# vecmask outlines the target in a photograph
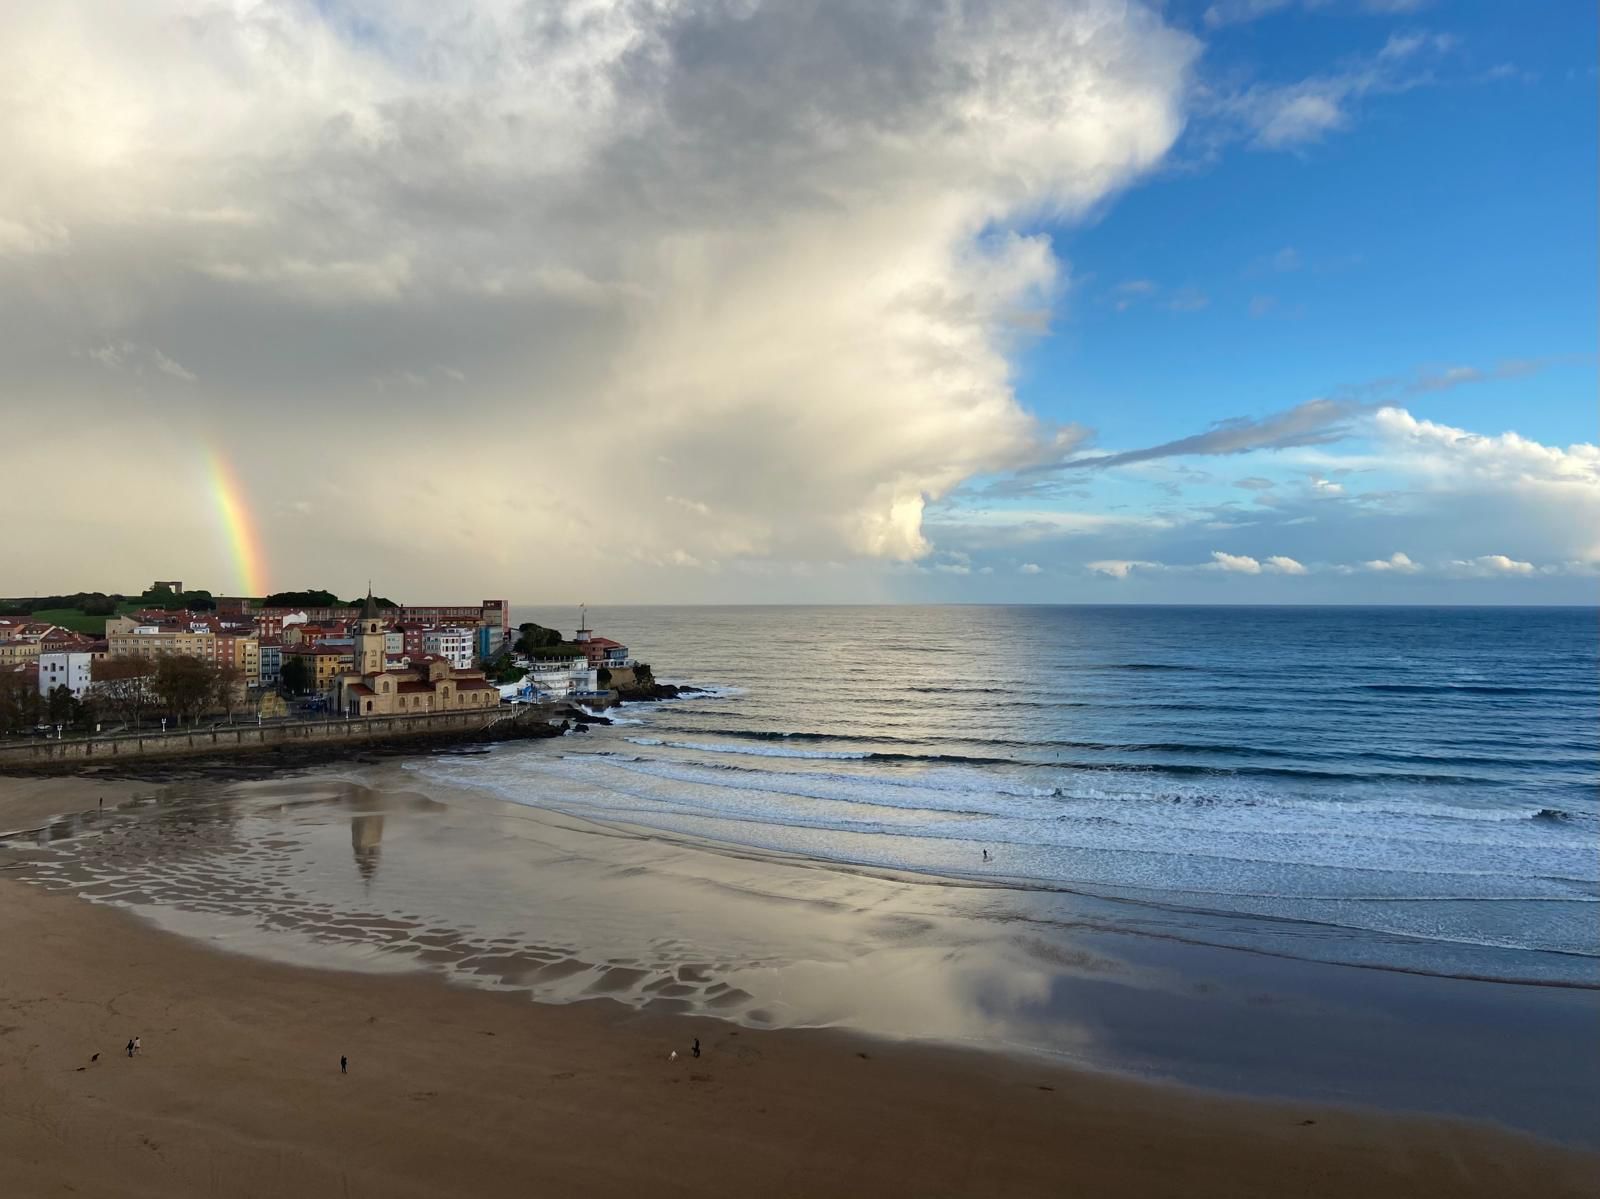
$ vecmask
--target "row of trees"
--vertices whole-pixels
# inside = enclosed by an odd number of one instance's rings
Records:
[[[107,616],[115,613],[122,596],[95,592],[81,592],[71,594],[0,599],[0,617],[15,618],[25,618],[37,611],[54,610],[78,610],[90,615]]]
[[[542,626],[532,622],[526,622],[518,626],[519,635],[513,646],[515,652],[529,659],[540,658],[576,657],[583,656],[583,650],[575,644],[565,641],[558,630]]]
[[[47,596],[0,598],[0,617],[25,618],[35,612],[50,611],[77,611],[92,616],[110,616],[116,614],[124,603],[136,602],[139,607],[170,610],[213,611],[218,607],[215,598],[207,589],[193,589],[177,592],[165,583],[154,585],[135,597],[97,592],[85,592]],[[325,590],[276,592],[265,597],[262,604],[271,607],[340,607],[359,608],[364,602],[364,596],[346,601]],[[374,597],[379,608],[394,609],[400,605],[386,597]]]
[[[211,591],[204,589],[190,589],[177,593],[165,583],[159,583],[145,590],[138,598],[142,607],[172,611],[184,610],[201,612],[214,611],[217,605]]]
[[[180,723],[214,712],[234,713],[243,694],[243,673],[236,667],[220,666],[194,656],[174,655],[150,659],[135,657],[105,659],[96,664],[94,685],[81,701],[65,686],[55,687],[48,696],[39,696],[36,685],[20,673],[0,674],[0,734],[22,733],[42,723],[91,731],[98,722],[115,721],[134,726],[163,715]]]
[[[136,603],[141,607],[171,610],[212,611],[218,607],[210,591],[203,589],[174,592],[168,585],[162,584],[148,589],[131,599],[119,593],[85,592],[67,594],[0,599],[0,617],[23,618],[37,612],[79,612],[87,616],[110,616],[116,614],[124,603]]]
[[[339,607],[360,608],[365,601],[365,596],[347,601],[341,600],[334,593],[324,590],[314,589],[298,591],[286,591],[269,594],[263,598],[262,605],[266,607],[313,608],[330,608]],[[392,609],[400,605],[386,597],[374,597],[376,605],[381,608]]]

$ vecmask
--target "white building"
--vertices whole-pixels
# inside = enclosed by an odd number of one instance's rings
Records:
[[[394,629],[388,629],[385,633],[385,658],[399,658],[405,653],[404,632]]]
[[[562,658],[558,659],[534,659],[523,683],[534,695],[542,697],[567,697],[577,693],[593,693],[598,690],[597,670],[582,658]]]
[[[39,657],[39,694],[46,697],[58,686],[67,686],[75,698],[82,699],[92,683],[92,663],[94,655],[87,651],[58,651],[42,652]]]
[[[446,659],[455,670],[470,670],[474,664],[476,628],[443,627],[429,630],[425,633],[424,646],[427,653],[437,655]]]

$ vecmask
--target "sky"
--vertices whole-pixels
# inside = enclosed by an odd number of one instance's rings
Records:
[[[0,595],[138,589],[159,576],[227,594],[316,587],[429,602],[496,596],[519,602],[1595,603],[1600,575],[1600,448],[1596,444],[1596,8],[1574,0],[1528,5],[1417,0],[956,0],[862,4],[823,0],[150,0],[144,3],[0,4],[0,447],[12,518],[0,543]]]

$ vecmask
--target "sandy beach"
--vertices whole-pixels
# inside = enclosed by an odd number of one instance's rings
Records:
[[[531,1004],[524,992],[452,985],[437,974],[316,969],[215,950],[118,909],[21,883],[9,855],[0,860],[0,1150],[14,1195],[477,1195],[526,1191],[570,1195],[1049,1195],[1068,1189],[1100,1195],[1585,1195],[1600,1157],[1475,1122],[1221,1095],[995,1053],[868,1037],[836,1029],[764,1029],[602,999],[572,1004]],[[101,784],[6,782],[0,824],[17,830]],[[139,1035],[143,1053],[129,1061],[122,1046]]]

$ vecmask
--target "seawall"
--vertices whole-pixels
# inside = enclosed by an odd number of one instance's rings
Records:
[[[0,770],[75,769],[85,766],[140,760],[276,752],[314,751],[326,747],[374,745],[420,739],[490,739],[545,735],[549,712],[541,708],[522,708],[515,712],[499,709],[347,719],[228,725],[120,736],[33,740],[0,745]]]

